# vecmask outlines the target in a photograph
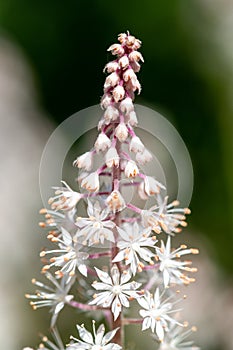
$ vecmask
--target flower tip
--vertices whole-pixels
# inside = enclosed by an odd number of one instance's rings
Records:
[[[191,253],[197,255],[195,254],[199,254],[199,250],[195,248],[191,248]]]
[[[184,213],[189,215],[190,213],[191,215],[191,210],[188,208],[184,208]]]
[[[45,208],[43,208],[39,210],[39,214],[43,215],[47,214],[47,209]]]

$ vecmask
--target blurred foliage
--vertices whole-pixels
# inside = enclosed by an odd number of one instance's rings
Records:
[[[233,150],[232,139],[233,124],[232,107],[226,97],[229,93],[230,85],[227,68],[224,61],[224,54],[212,38],[216,33],[216,16],[198,1],[172,0],[117,1],[95,0],[69,0],[65,1],[51,0],[32,1],[28,0],[2,0],[0,7],[0,20],[2,33],[12,39],[23,49],[33,68],[43,106],[58,123],[80,109],[98,103],[101,95],[104,78],[102,71],[104,64],[110,59],[105,49],[115,40],[118,33],[128,30],[143,41],[142,51],[145,61],[140,76],[143,88],[142,94],[136,102],[148,104],[169,117],[178,129],[190,152],[193,163],[195,176],[195,186],[191,207],[193,211],[191,227],[207,236],[215,248],[214,253],[223,267],[230,271],[233,266],[231,255],[233,225],[232,218],[233,206],[232,167],[232,154]]]

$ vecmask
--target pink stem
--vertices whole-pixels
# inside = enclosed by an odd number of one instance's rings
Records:
[[[139,214],[141,214],[141,211],[143,211],[139,208],[130,203],[129,203],[125,206],[127,206],[127,208]]]
[[[103,169],[104,171],[107,167],[105,164],[104,165],[100,167],[100,168],[96,170],[96,172],[98,175],[103,172]]]
[[[109,257],[111,256],[111,252],[109,251],[107,252],[98,253],[90,254],[89,257],[91,259],[97,259],[101,257],[107,256]]]
[[[88,310],[90,311],[99,310],[102,309],[97,306],[95,305],[90,305],[75,301],[72,300],[67,304],[75,308],[82,310]]]
[[[122,323],[124,324],[122,325],[137,324],[141,324],[143,320],[142,319],[130,318],[123,318]]]

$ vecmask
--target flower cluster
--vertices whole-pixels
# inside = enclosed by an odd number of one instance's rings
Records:
[[[105,66],[104,71],[107,75],[104,85],[104,93],[100,103],[104,113],[98,125],[99,134],[93,144],[92,149],[78,156],[72,165],[79,169],[78,182],[81,190],[73,190],[66,182],[62,181],[63,186],[54,188],[56,193],[48,202],[51,208],[39,211],[46,218],[39,225],[46,230],[48,240],[54,247],[42,250],[40,254],[43,265],[41,272],[55,287],[51,287],[33,279],[33,284],[38,287],[35,294],[27,294],[33,308],[49,307],[51,314],[51,328],[56,337],[54,345],[45,336],[39,348],[61,350],[90,349],[101,350],[120,350],[123,346],[123,325],[140,323],[142,331],[150,329],[159,343],[159,349],[194,349],[192,342],[182,342],[189,332],[182,333],[185,323],[178,318],[180,310],[175,307],[178,300],[172,286],[179,284],[188,284],[196,280],[189,274],[196,271],[189,260],[181,260],[184,255],[197,254],[198,250],[181,245],[177,250],[172,248],[173,236],[186,226],[186,216],[191,211],[187,208],[178,208],[179,201],[168,202],[166,187],[154,177],[145,173],[141,168],[153,159],[152,155],[135,132],[138,121],[134,105],[135,92],[140,93],[141,87],[136,74],[140,69],[140,63],[144,61],[139,49],[142,43],[128,32],[119,35],[117,44],[110,45],[109,50],[115,58]],[[105,334],[105,328],[102,323],[97,330],[93,320],[93,335],[83,326],[77,325],[80,340],[72,336],[69,345],[63,345],[55,327],[59,313],[67,305],[79,312],[90,311],[95,319],[95,310],[102,311],[103,321],[111,330]],[[122,190],[124,186],[131,186],[135,189],[140,201],[149,199],[154,203],[150,209],[140,208],[135,201],[127,202]],[[85,199],[87,215],[83,217],[79,215],[79,203]],[[130,318],[130,312],[132,305],[138,312],[138,318]],[[95,158],[102,159],[102,164],[96,166]],[[154,234],[161,234],[164,238],[158,238]],[[73,285],[75,293],[70,292]]]

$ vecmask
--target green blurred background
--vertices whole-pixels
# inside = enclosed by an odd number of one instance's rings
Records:
[[[233,107],[232,99],[233,87],[233,46],[232,42],[233,24],[233,3],[228,1],[206,0],[146,0],[142,1],[70,0],[43,0],[39,1],[25,0],[2,0],[0,6],[0,22],[1,34],[14,42],[23,52],[33,72],[40,104],[53,121],[58,124],[72,114],[83,108],[99,103],[105,78],[102,72],[103,67],[110,57],[106,50],[110,44],[116,41],[117,34],[127,30],[144,42],[141,51],[146,60],[139,75],[143,90],[136,102],[151,106],[169,118],[176,127],[186,144],[193,162],[195,183],[191,207],[193,215],[189,221],[191,231],[201,232],[203,239],[207,239],[210,245],[210,254],[224,274],[224,279],[231,279],[233,264],[232,254],[233,230]],[[216,349],[221,349],[218,343]]]

